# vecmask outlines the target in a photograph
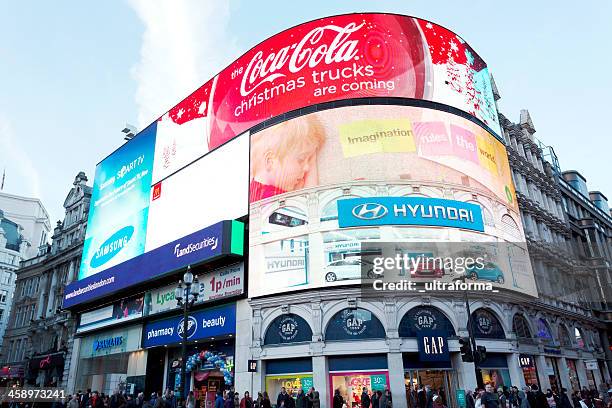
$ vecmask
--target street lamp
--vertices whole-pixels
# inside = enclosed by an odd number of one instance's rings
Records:
[[[194,283],[198,287],[198,279],[192,273],[189,265],[183,276],[183,280],[178,282],[179,283],[175,290],[175,298],[177,301],[177,307],[183,307],[183,313],[182,348],[182,360],[180,378],[179,397],[186,399],[185,391],[186,379],[187,348],[188,330],[189,311],[193,305],[197,300],[198,294],[198,290],[191,292],[191,287]],[[183,288],[182,284],[184,281],[185,287]]]

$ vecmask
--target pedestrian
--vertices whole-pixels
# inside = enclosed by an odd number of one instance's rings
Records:
[[[243,398],[240,401],[240,408],[253,408],[253,401],[251,397],[249,391],[245,391]]]
[[[253,404],[254,408],[261,408],[263,399],[263,394],[260,392],[258,392],[257,397]]]
[[[309,406],[308,400],[302,388],[299,388],[297,394],[295,402],[295,408],[308,408]]]
[[[214,408],[223,408],[224,404],[223,395],[221,391],[219,390],[216,395],[215,401],[214,404]]]
[[[482,397],[483,393],[480,389],[476,389],[476,393],[474,405],[475,408],[482,408]]]
[[[74,394],[68,404],[68,408],[79,408],[79,398],[78,394]]]
[[[94,391],[88,401],[88,407],[95,408],[103,408],[104,406],[99,394],[98,391]]]
[[[267,392],[263,392],[263,396],[261,408],[271,408],[271,402],[269,396]]]
[[[548,404],[548,407],[552,408],[556,408],[557,406],[556,400],[551,389],[547,389],[546,395],[546,399]]]
[[[371,400],[367,390],[367,387],[363,387],[361,398],[361,408],[369,408],[371,403]]]
[[[530,393],[530,388],[526,386],[523,390],[518,391],[518,394],[519,408],[531,408],[529,402],[528,397],[529,391]]]
[[[493,392],[493,386],[490,384],[486,384],[485,389],[485,391],[482,396],[481,399],[482,408],[499,408],[497,395],[496,397]]]
[[[162,395],[161,391],[159,392],[158,392],[155,399],[154,408],[165,408],[165,402],[163,398],[162,399]]]
[[[420,384],[417,393],[417,402],[418,408],[426,408],[427,402],[426,390],[424,388],[422,384]]]
[[[475,400],[474,395],[472,390],[468,390],[466,394],[466,407],[469,408],[475,408]]]
[[[392,401],[390,392],[387,388],[379,400],[379,408],[391,408],[392,406]]]
[[[187,398],[186,403],[186,408],[195,408],[196,400],[195,401],[195,396],[193,391],[190,391]]]
[[[308,399],[310,407],[311,408],[320,408],[320,403],[319,392],[315,390],[315,387],[311,387],[308,394]]]
[[[442,397],[440,395],[436,395],[433,399],[433,407],[436,408],[446,408],[446,407],[443,403]]]
[[[234,396],[232,391],[228,391],[225,396],[223,408],[235,408],[234,405]]]
[[[426,404],[426,408],[432,408],[433,406],[433,398],[434,394],[432,390],[430,385],[426,385],[425,388]],[[386,407],[382,407],[380,408],[384,408]]]
[[[280,407],[288,408],[288,399],[291,398],[286,391],[286,387],[282,387],[280,392],[277,398],[277,408],[282,408]]]
[[[334,394],[333,401],[333,408],[343,408],[344,406],[344,400],[340,393],[339,389],[336,389]]]
[[[561,391],[561,392],[558,397],[558,407],[561,408],[572,408],[572,405],[569,398],[567,394],[567,389],[563,387],[562,386]]]
[[[498,407],[501,408],[509,408],[507,398],[502,387],[498,387],[497,391]]]
[[[379,408],[379,396],[377,391],[372,392],[371,401],[372,408]]]

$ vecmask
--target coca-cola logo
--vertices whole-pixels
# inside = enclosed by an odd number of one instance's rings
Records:
[[[288,72],[295,73],[300,72],[304,67],[314,68],[322,62],[328,64],[345,62],[358,59],[357,53],[358,39],[349,40],[350,35],[363,27],[365,23],[357,24],[353,22],[342,27],[331,24],[315,28],[306,34],[300,41],[284,47],[277,51],[271,52],[267,55],[261,50],[256,53],[248,64],[241,81],[240,92],[244,98],[262,85],[287,75],[278,71],[287,66]],[[330,43],[323,43],[322,39],[325,33],[330,31],[337,33]]]

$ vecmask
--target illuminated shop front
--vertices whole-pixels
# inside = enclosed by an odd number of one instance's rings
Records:
[[[236,313],[236,303],[230,303],[223,305],[197,309],[189,312],[187,356],[186,364],[187,378],[186,389],[194,391],[197,399],[206,402],[213,402],[217,391],[227,389],[234,384]],[[146,322],[143,332],[143,347],[148,349],[150,358],[147,362],[148,370],[159,370],[159,363],[163,364],[163,376],[156,376],[157,383],[149,382],[146,390],[168,388],[178,391],[180,386],[181,370],[183,356],[180,344],[182,340],[183,314],[175,314],[168,317]]]
[[[418,306],[411,309],[403,316],[399,326],[399,337],[404,338],[416,338],[420,350],[416,353],[412,352],[403,353],[404,379],[408,406],[416,406],[416,396],[413,392],[421,386],[429,386],[438,392],[446,406],[454,403],[454,389],[458,388],[458,380],[452,366],[448,345],[448,340],[456,336],[454,327],[446,315],[436,308],[429,306]],[[431,347],[426,336],[432,337],[441,339],[434,343],[435,348]]]
[[[539,386],[539,382],[536,363],[533,355],[521,354],[520,353],[519,358],[521,369],[526,385],[530,385],[534,384]]]
[[[125,390],[129,392],[139,392],[144,391],[146,356],[146,351],[141,349],[142,325],[131,326],[98,332],[87,336],[80,339],[80,348],[76,384],[77,389],[91,389],[110,394],[116,389]]]

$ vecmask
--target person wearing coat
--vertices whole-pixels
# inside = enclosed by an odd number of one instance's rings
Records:
[[[520,403],[520,408],[531,408],[529,403],[528,396],[529,388],[525,386],[525,389],[518,392],[518,396]]]
[[[343,398],[340,394],[340,392],[337,388],[335,391],[335,393],[333,399],[333,408],[343,408],[344,402]]]
[[[319,392],[314,389],[316,388],[312,387],[311,388],[308,394],[308,399],[310,407],[311,408],[320,408],[320,403]]]
[[[296,398],[295,404],[295,408],[308,408],[309,406],[309,402],[302,388],[299,388]]]
[[[370,406],[371,401],[366,387],[363,387],[363,389],[361,397],[361,408],[369,408]]]

